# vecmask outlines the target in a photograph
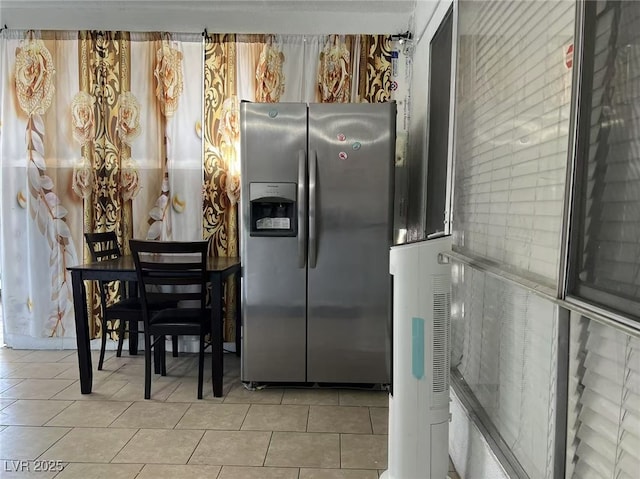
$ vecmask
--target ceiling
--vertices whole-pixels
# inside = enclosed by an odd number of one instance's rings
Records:
[[[403,33],[410,29],[410,22],[417,0],[174,0],[0,0],[0,25],[6,25],[9,29],[76,30],[84,29],[97,30],[195,32],[253,33],[290,33],[295,34],[348,33]]]

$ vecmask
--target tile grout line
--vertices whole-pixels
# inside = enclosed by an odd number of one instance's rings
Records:
[[[269,449],[271,445],[273,439],[274,431],[271,431],[269,441],[267,446],[262,464],[262,467],[266,467],[266,461],[269,451]]]
[[[158,400],[157,404],[175,404],[183,402],[187,403],[183,411],[178,411],[180,416],[175,423],[162,429],[171,430],[178,430],[177,425],[188,415],[190,411],[194,411],[193,407],[197,408],[195,401],[169,401],[168,396],[162,400]],[[83,401],[70,397],[66,399],[63,397],[55,397],[62,392],[58,392],[49,398],[39,398],[44,400],[59,401],[69,401],[65,407],[60,411],[55,413],[47,422],[51,421],[62,414],[70,408],[76,407],[76,405],[87,404],[88,408],[91,401]],[[351,404],[359,398],[351,398],[348,391],[344,394],[337,390],[337,407],[346,411],[352,411],[357,412],[359,404]],[[263,398],[256,395],[251,397],[249,403],[244,410],[239,422],[239,429],[237,425],[236,430],[242,430],[242,428],[247,422],[249,412],[253,410],[255,413],[255,408],[260,404]],[[130,399],[124,410],[121,411],[116,415],[103,427],[108,428],[112,427],[116,421],[121,420],[124,414],[131,411],[131,407],[135,404],[142,401]],[[310,433],[311,417],[312,408],[316,406],[321,407],[323,404],[317,405],[311,404],[312,400],[308,399],[304,405],[306,414],[304,432]],[[115,454],[108,463],[111,464],[117,464],[117,461],[114,462],[116,456],[122,452],[127,446],[131,444],[135,436],[143,430],[143,428],[132,429],[133,434]],[[271,430],[265,453],[260,467],[267,468],[271,467],[266,465],[266,461],[270,453],[270,446],[274,443],[276,431]],[[344,446],[343,442],[343,434],[337,432],[338,440],[338,451],[339,457],[338,462],[338,466],[341,470],[343,466],[343,450]],[[361,404],[367,408],[369,428],[368,434],[374,434],[374,419],[372,413],[374,409],[371,405]],[[203,429],[201,436],[190,453],[189,458],[185,461],[188,466],[189,460],[193,459],[196,449],[203,444],[204,437],[208,429]],[[299,479],[306,476],[302,474],[302,467],[296,467],[290,469],[287,473],[287,477],[296,477]],[[120,403],[129,396],[136,394],[133,390],[128,394],[124,394],[119,398],[114,398],[112,394],[103,398],[108,401],[114,401],[114,403]],[[119,368],[122,373],[126,373],[129,376],[134,369],[135,363],[131,362]],[[67,437],[69,433],[75,429],[84,429],[81,427],[73,427],[65,432],[66,433],[49,447],[45,452],[55,445],[60,443],[60,439]],[[211,476],[219,479],[226,476],[223,472],[224,465],[220,465],[215,476]],[[278,396],[279,400],[276,405],[290,404],[285,402],[287,389],[282,394]],[[124,384],[119,386],[119,391],[132,387],[132,381],[125,381]],[[154,463],[142,465],[137,475],[141,475],[147,465],[156,467]],[[70,385],[65,387],[62,391],[66,391],[71,387],[78,387],[77,379]],[[240,404],[249,398],[245,396],[243,401],[242,397],[238,397],[239,403],[232,402],[227,404]],[[109,380],[118,381],[119,377],[117,373],[112,373],[113,377]],[[7,405],[15,404],[17,399],[13,397]],[[239,384],[231,384],[231,390]],[[228,397],[222,399],[222,405]],[[174,384],[176,388],[175,392],[179,386]],[[368,398],[361,398],[366,400],[367,403]],[[208,403],[203,401],[203,404],[210,404]],[[296,430],[289,430],[292,432],[296,432]],[[43,425],[39,427],[49,427]],[[181,369],[177,372],[183,371]],[[180,465],[185,464],[181,462]],[[29,402],[31,399],[27,399]],[[345,402],[347,403],[344,407]]]

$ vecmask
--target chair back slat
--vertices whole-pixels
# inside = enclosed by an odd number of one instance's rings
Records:
[[[115,231],[106,232],[86,233],[84,235],[88,246],[92,261],[97,262],[109,259],[114,259],[121,256],[121,252]],[[101,303],[103,311],[102,315],[106,314],[106,310],[108,302],[110,285],[111,287],[115,282],[99,280],[98,283],[101,290]],[[115,283],[119,292],[125,294],[121,287],[120,281]]]
[[[197,302],[203,311],[206,307],[207,284],[206,263],[208,241],[191,241],[187,242],[130,240],[130,246],[134,260],[141,293],[143,308],[143,315],[148,321],[148,312],[147,305],[153,302],[162,301],[180,302],[184,301]]]
[[[194,262],[192,258],[175,258],[164,255],[159,262],[157,257],[154,261],[149,261],[146,256],[140,256],[140,264],[142,268],[151,271],[155,270],[160,271],[165,275],[172,270],[183,274],[190,270],[199,270],[201,265],[200,261]]]
[[[113,259],[121,256],[121,251],[118,243],[116,234],[113,230],[109,232],[85,233],[85,237],[93,261],[100,261],[106,259]]]
[[[118,331],[118,346],[116,354],[119,358],[121,354],[126,323],[133,321],[137,324],[138,319],[140,319],[140,309],[133,303],[127,301],[129,286],[126,282],[97,280],[100,292],[101,316],[102,332],[100,355],[98,365],[100,371],[103,367],[106,345],[106,339],[112,331]],[[110,232],[84,233],[93,263],[105,260],[118,258],[122,255],[115,230]],[[114,320],[119,320],[117,327]]]
[[[201,291],[189,293],[181,292],[155,292],[147,291],[146,295],[147,299],[150,303],[159,302],[165,302],[169,301],[173,302],[188,301],[195,301],[199,302],[201,298]]]

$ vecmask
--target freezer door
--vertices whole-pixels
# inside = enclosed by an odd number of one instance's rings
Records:
[[[309,240],[307,347],[307,379],[312,382],[345,383],[388,383],[390,366],[390,297],[389,251],[392,237],[393,170],[395,149],[395,103],[382,104],[313,104],[309,106]]]
[[[273,104],[241,103],[241,231],[240,237],[242,269],[242,380],[255,382],[288,381],[300,382],[305,380],[306,315],[306,188],[307,104]],[[296,236],[278,236],[278,230],[272,230],[273,236],[251,234],[250,221],[250,191],[258,192],[267,199],[271,194],[282,196],[284,190],[296,198],[293,215],[297,224]],[[277,224],[282,218],[276,218],[272,223]]]

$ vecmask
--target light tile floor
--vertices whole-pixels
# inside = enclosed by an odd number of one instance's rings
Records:
[[[80,395],[76,351],[31,351],[0,348],[0,478],[98,478],[121,479],[135,478],[300,479],[376,479],[387,466],[388,397],[386,392],[345,389],[268,388],[248,391],[239,380],[239,359],[233,354],[225,354],[224,398],[213,398],[210,379],[205,385],[205,398],[196,400],[196,356],[183,354],[178,358],[168,357],[168,376],[154,376],[151,400],[143,400],[143,357],[108,354],[103,371],[94,370],[93,394]],[[55,470],[35,472],[36,467]]]

